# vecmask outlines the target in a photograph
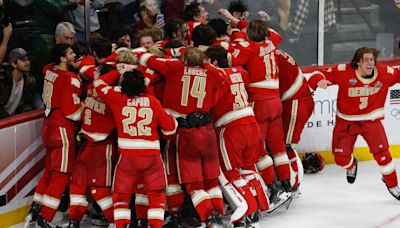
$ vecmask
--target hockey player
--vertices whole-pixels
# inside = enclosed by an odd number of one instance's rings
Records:
[[[339,88],[337,102],[337,106],[336,123],[333,131],[332,150],[336,164],[346,169],[347,181],[352,184],[356,180],[358,161],[353,155],[354,144],[359,134],[361,135],[367,143],[374,158],[378,164],[385,183],[389,191],[396,199],[400,200],[400,189],[398,185],[397,175],[389,148],[387,137],[381,122],[384,117],[384,105],[389,87],[400,82],[400,70],[384,65],[377,65],[378,49],[364,47],[357,49],[350,63],[346,64],[340,64],[323,72],[319,71],[313,72],[312,76],[309,80],[310,85],[314,90],[318,87],[326,89],[330,84],[337,84]]]
[[[218,181],[219,171],[218,152],[215,135],[212,125],[210,115],[210,111],[213,104],[213,100],[214,90],[223,83],[224,78],[216,68],[209,64],[204,64],[204,54],[198,48],[190,48],[184,54],[183,61],[174,59],[162,59],[148,53],[141,56],[140,60],[140,64],[148,67],[160,73],[166,79],[166,87],[164,101],[164,106],[168,112],[178,119],[179,125],[176,138],[178,175],[180,183],[184,184],[200,217],[201,221],[209,223],[214,223],[216,218],[224,213],[222,194]]]
[[[81,88],[81,79],[76,75],[68,70],[73,66],[75,58],[72,48],[66,44],[59,44],[54,47],[53,54],[53,64],[46,65],[43,71],[45,80],[42,98],[46,108],[45,111],[44,125],[42,131],[43,142],[46,148],[46,161],[45,170],[35,190],[34,198],[35,204],[42,205],[37,222],[37,226],[48,228],[57,226],[51,222],[57,210],[63,192],[68,185],[75,155],[75,138],[78,128],[77,122],[81,117],[81,108],[82,104],[80,100]],[[38,213],[38,209],[32,213]]]
[[[300,142],[300,137],[304,127],[312,113],[314,109],[314,102],[308,84],[301,71],[298,65],[292,57],[281,49],[276,51],[277,60],[279,71],[279,91],[283,107],[283,111],[282,115],[283,125],[286,141],[286,148],[291,167],[293,171],[294,177],[292,185],[294,191],[297,190],[299,183],[299,169],[298,165],[302,165],[296,151],[292,148],[292,144],[296,144]]]
[[[189,46],[191,44],[192,36],[192,32],[194,28],[201,24],[207,24],[208,20],[208,13],[202,5],[198,3],[194,2],[187,6],[186,6],[184,10],[182,15],[184,20],[186,21],[185,23],[188,30],[188,35],[187,37]]]
[[[257,213],[258,209],[262,211],[268,210],[269,206],[268,198],[257,175],[254,164],[258,160],[260,137],[260,130],[257,124],[252,107],[249,104],[246,90],[249,80],[247,72],[240,66],[230,68],[228,64],[227,51],[222,47],[211,47],[207,49],[207,54],[212,64],[223,69],[227,76],[224,85],[218,89],[216,97],[216,103],[213,112],[214,125],[216,129],[221,168],[227,180],[234,185],[247,202],[247,208],[246,215],[250,217],[252,214]],[[245,219],[238,221],[233,221],[236,227],[245,227],[246,223]],[[256,193],[254,198],[252,191]]]
[[[100,97],[112,110],[118,131],[118,149],[121,154],[117,165],[115,169],[113,188],[114,216],[116,227],[121,228],[130,223],[130,218],[131,214],[129,209],[130,195],[138,183],[144,183],[149,203],[149,209],[147,214],[148,222],[151,227],[156,227],[161,228],[164,218],[165,196],[165,174],[162,160],[160,156],[160,148],[158,126],[165,135],[174,134],[177,126],[176,121],[164,111],[160,103],[156,98],[143,94],[145,88],[144,77],[138,70],[124,72],[121,87],[115,87],[109,86],[119,79],[120,75],[109,74],[102,77],[94,82],[95,88]]]
[[[256,118],[261,130],[261,137],[266,143],[267,149],[274,160],[261,150],[257,167],[267,185],[272,184],[275,178],[273,174],[273,164],[275,164],[279,180],[286,192],[290,193],[292,190],[290,184],[290,170],[288,157],[286,152],[282,122],[282,105],[279,93],[279,71],[276,60],[276,46],[269,40],[268,27],[264,21],[256,20],[250,23],[246,30],[247,35],[250,41],[237,43],[235,50],[232,55],[232,66],[240,65],[245,67],[249,73],[250,81],[248,89],[249,101],[254,102],[253,108]]]
[[[88,189],[90,193],[102,210],[102,213],[109,223],[113,223],[113,208],[111,190],[113,167],[117,156],[116,151],[116,143],[114,131],[116,127],[111,109],[100,99],[95,91],[92,82],[89,86],[88,95],[85,101],[82,113],[81,137],[81,146],[80,153],[77,158],[74,170],[73,169],[70,190],[70,199],[71,197],[69,216],[69,228],[79,228],[79,223],[87,210],[88,204],[86,197],[86,190]],[[110,71],[118,76],[127,70],[122,68],[118,71],[112,68],[112,66],[107,64],[103,64],[98,67],[95,78],[96,80],[99,75],[104,75]],[[121,51],[117,57],[117,62],[131,63],[134,58],[133,54],[128,51]]]

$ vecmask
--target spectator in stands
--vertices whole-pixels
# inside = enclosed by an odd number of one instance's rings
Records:
[[[74,37],[76,33],[75,28],[70,22],[59,22],[61,23],[57,24],[55,31],[55,43],[58,44],[67,44],[71,46],[74,42]]]
[[[156,21],[156,17],[159,13],[160,15],[160,10],[158,4],[156,0],[140,0],[139,5],[140,3],[140,17],[141,17],[140,21],[139,21],[134,24],[133,31],[135,34],[138,32],[143,29],[150,29],[157,33],[160,37],[157,39],[161,39],[161,37],[165,23],[164,21]]]
[[[126,29],[117,29],[113,34],[112,41],[116,48],[122,47],[131,48],[132,46],[132,40],[131,33]]]
[[[289,32],[298,37],[297,41],[294,44],[295,53],[294,57],[298,60],[300,66],[317,64],[318,42],[318,21],[319,23],[318,14],[318,1],[312,0],[300,0],[291,6],[291,13],[292,15],[288,25]],[[324,63],[331,63],[332,56],[333,38],[336,27],[336,18],[334,4],[333,0],[325,1],[324,16]],[[305,51],[307,50],[313,50],[311,51]]]
[[[5,5],[3,0],[0,0],[0,32],[2,32],[2,34],[0,34],[0,38],[1,42],[0,47],[0,64],[3,63],[4,59],[6,55],[8,43],[12,34],[12,25],[10,22],[10,18],[7,14],[6,10],[5,9]]]
[[[17,48],[10,51],[9,57],[10,69],[0,73],[0,118],[2,118],[16,114],[32,110],[34,109],[34,97],[36,86],[36,81],[34,77],[30,74],[30,63],[27,52],[21,48]]]
[[[72,45],[74,41],[75,32],[75,28],[71,23],[67,22],[61,22],[57,24],[54,32],[54,36],[51,36],[52,40],[40,43],[41,41],[31,41],[34,43],[39,42],[38,46],[33,46],[33,65],[34,66],[33,73],[37,78],[39,94],[43,93],[42,92],[43,86],[43,82],[42,71],[43,67],[51,61],[49,54],[55,45],[56,44],[65,44]]]
[[[51,36],[53,36],[53,32],[57,24],[65,20],[64,15],[66,11],[74,9],[78,6],[79,0],[59,0],[57,1],[39,0],[34,1],[32,6],[33,10],[33,17],[36,27],[40,34],[46,34],[47,36],[42,38],[48,41],[52,40]]]
[[[85,17],[84,19],[85,10],[84,1],[80,1],[80,2],[76,8],[70,11],[69,10],[67,14],[68,19],[74,26],[76,30],[75,36],[76,40],[85,40]],[[105,0],[91,0],[90,3],[90,8],[89,12],[90,16],[89,15],[90,25],[89,23],[91,33],[95,33],[99,31],[100,29],[100,25],[98,17],[96,10],[99,9],[104,6]]]
[[[7,49],[8,44],[12,34],[12,25],[10,22],[8,25],[3,28],[3,37],[0,46],[0,64],[3,63],[4,59],[6,55]]]

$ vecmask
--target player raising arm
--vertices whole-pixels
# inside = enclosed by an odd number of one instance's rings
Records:
[[[309,81],[311,87],[314,89],[318,86],[325,89],[332,84],[337,84],[339,88],[337,102],[337,110],[336,123],[333,134],[332,150],[336,163],[347,170],[347,182],[354,183],[357,173],[357,160],[353,155],[354,145],[358,135],[361,135],[367,143],[374,158],[378,164],[385,183],[389,191],[396,199],[400,200],[400,189],[398,186],[397,176],[392,157],[388,149],[389,147],[387,138],[381,121],[384,117],[384,105],[389,87],[400,81],[400,71],[389,66],[381,65],[377,65],[377,59],[379,52],[376,48],[358,48],[349,64],[340,64],[336,67],[323,72],[315,71]]]

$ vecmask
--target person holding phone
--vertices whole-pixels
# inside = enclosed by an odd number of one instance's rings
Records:
[[[6,14],[4,9],[5,7],[4,1],[2,0],[0,0],[0,22],[3,30],[2,31],[2,40],[0,46],[0,64],[2,64],[6,55],[7,49],[8,44],[12,34],[12,27],[11,18]]]
[[[158,4],[156,0],[140,0],[139,4],[140,6],[140,14],[141,20],[135,23],[133,27],[133,33],[135,34],[141,30],[146,29],[150,29],[154,31],[159,35],[160,39],[162,35],[165,23],[163,14],[160,14],[160,10]]]

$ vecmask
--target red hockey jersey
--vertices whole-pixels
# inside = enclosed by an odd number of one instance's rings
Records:
[[[80,97],[82,91],[81,86],[81,79],[75,74],[69,71],[66,71],[55,68],[54,64],[50,64],[43,67],[44,80],[44,84],[42,97],[45,107],[45,114],[49,119],[48,123],[56,126],[75,129],[77,129],[73,122],[81,120],[81,115],[82,105]]]
[[[389,87],[400,81],[400,70],[389,66],[377,65],[374,70],[374,74],[372,78],[362,78],[355,70],[351,68],[350,64],[340,64],[332,69],[330,68],[323,72],[318,71],[314,72],[309,81],[310,86],[314,89],[317,87],[317,83],[324,78],[333,84],[337,84],[339,87],[337,102],[337,117],[350,121],[370,121],[384,118],[384,106]]]
[[[304,77],[301,70],[298,65],[292,57],[287,53],[282,50],[276,50],[279,73],[279,89],[281,100],[284,101],[292,99],[296,99],[307,96],[312,96],[311,92],[306,79]]]
[[[183,117],[192,112],[198,111],[209,112],[213,105],[213,94],[215,93],[215,89],[221,85],[224,81],[224,77],[220,71],[210,64],[206,64],[196,67],[185,66],[182,61],[175,59],[166,59],[158,58],[152,54],[146,53],[140,57],[140,64],[155,70],[160,73],[161,76],[165,78],[166,82],[165,94],[163,104],[167,111],[174,115],[176,117]]]
[[[88,90],[88,95],[84,103],[84,107],[82,113],[82,120],[81,131],[84,135],[87,140],[91,142],[96,142],[104,140],[109,136],[116,127],[111,109],[101,100],[94,88],[93,83],[90,83]],[[117,70],[113,70],[100,78],[108,84],[114,83],[105,75],[111,74],[116,75],[112,79],[121,75]]]
[[[276,47],[270,40],[266,40],[263,42],[244,41],[242,42],[232,43],[234,50],[232,57],[232,66],[238,66],[236,65],[244,66],[249,73],[250,78],[250,82],[248,90],[250,101],[262,100],[279,97],[279,80],[278,76],[279,74],[276,59]]]
[[[213,118],[215,127],[228,126],[234,126],[256,122],[253,110],[248,101],[248,96],[246,91],[246,87],[249,82],[248,74],[241,66],[236,67],[221,69],[226,73],[226,78],[225,82],[217,91],[216,100],[217,100],[213,110]]]
[[[160,127],[164,135],[171,135],[175,133],[177,127],[177,123],[174,118],[166,113],[161,104],[155,97],[146,95],[133,97],[129,97],[121,93],[121,88],[118,86],[110,86],[105,82],[115,82],[120,77],[114,74],[107,74],[93,83],[99,96],[112,110],[118,133],[118,145],[120,153],[133,153],[138,156],[146,156],[160,153],[160,146],[158,128]]]

